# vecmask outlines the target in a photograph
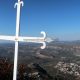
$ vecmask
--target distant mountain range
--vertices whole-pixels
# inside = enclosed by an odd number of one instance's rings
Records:
[[[57,41],[55,40],[48,43],[49,44],[75,44],[80,45],[80,40],[68,41]]]

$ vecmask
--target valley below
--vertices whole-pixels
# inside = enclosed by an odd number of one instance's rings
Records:
[[[72,42],[64,41],[62,42],[58,41],[54,41],[56,42],[47,43],[47,45],[46,49],[42,50],[38,47],[40,47],[40,45],[28,44],[19,44],[19,48],[18,61],[18,72],[17,77],[18,75],[17,79],[20,80],[80,80],[80,42],[78,41]],[[0,79],[3,80],[12,80],[13,69],[14,57],[14,44],[8,43],[4,43],[6,44],[1,44],[0,47]]]

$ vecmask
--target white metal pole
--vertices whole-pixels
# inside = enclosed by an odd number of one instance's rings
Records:
[[[13,80],[17,80],[17,72],[18,60],[18,39],[19,33],[19,29],[20,25],[19,27],[20,23],[20,4],[21,6],[20,0],[18,0],[17,7],[17,11],[16,24],[16,33],[15,46],[14,59],[14,63],[13,76]]]

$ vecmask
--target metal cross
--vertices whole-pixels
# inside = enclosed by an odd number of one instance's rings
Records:
[[[43,31],[40,33],[43,34],[43,37],[27,37],[19,36],[20,30],[20,10],[21,4],[23,6],[24,5],[23,1],[19,0],[17,1],[19,2],[15,3],[15,6],[14,7],[18,6],[17,7],[17,11],[16,24],[16,32],[15,36],[9,36],[3,35],[5,36],[1,35],[0,36],[0,40],[7,40],[14,41],[15,42],[15,46],[14,59],[14,63],[13,76],[13,80],[17,80],[17,70],[18,62],[17,64],[18,60],[18,46],[19,42],[30,42],[37,43],[41,43],[44,45],[40,47],[42,48],[40,49],[44,49],[46,46],[45,40],[46,42],[45,37],[46,39],[46,33]]]

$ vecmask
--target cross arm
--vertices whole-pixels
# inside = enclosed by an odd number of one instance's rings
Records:
[[[46,41],[45,40],[45,39],[41,37],[21,37],[21,36],[17,38],[15,37],[17,36],[7,36],[3,35],[5,36],[1,35],[0,36],[0,40],[6,40],[15,41],[28,42],[34,42],[38,43]]]
[[[20,37],[16,38],[15,36],[6,36],[0,35],[0,40],[3,40],[14,41],[27,42],[38,43],[42,43],[44,45],[40,47],[42,48],[40,49],[44,49],[46,46],[45,40],[46,42],[45,38],[41,37]]]
[[[5,36],[1,35],[0,36],[0,40],[6,40],[15,41],[15,36],[9,36],[3,35]]]
[[[46,42],[45,44],[46,40],[46,33],[43,31],[41,31],[41,34],[43,34],[43,37],[19,37],[19,41],[26,42],[38,43],[42,43],[44,45],[40,47],[42,48],[40,49],[44,49],[46,46]]]
[[[46,42],[45,38],[39,37],[19,37],[19,41],[23,42],[27,42],[38,43],[42,43],[44,45],[40,47],[42,48],[40,49],[44,49],[46,46],[45,40]]]
[[[42,43],[44,45],[40,47],[42,48],[40,49],[44,49],[46,46],[46,42],[45,44],[46,40],[45,37],[46,39],[46,33],[45,32],[41,32],[42,35],[43,33],[43,37],[29,37],[17,36],[19,37],[13,36],[9,36],[3,35],[5,36],[1,35],[0,36],[0,40],[5,40],[14,41],[27,42],[38,43]]]
[[[19,37],[19,41],[24,42],[32,42],[37,43],[44,42],[46,40],[44,38],[40,37]]]

